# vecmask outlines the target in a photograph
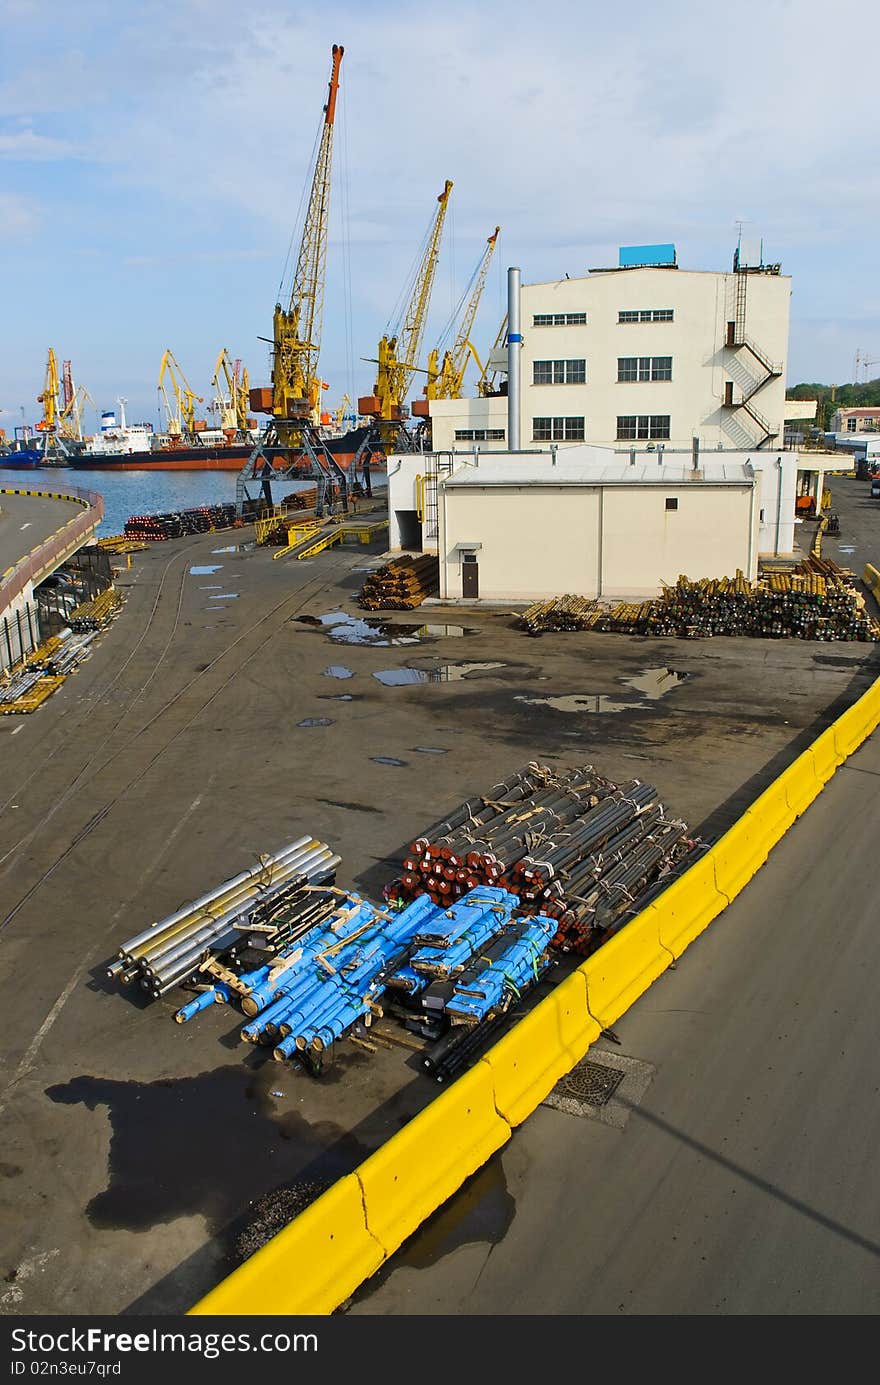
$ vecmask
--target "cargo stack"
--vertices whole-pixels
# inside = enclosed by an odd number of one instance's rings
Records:
[[[437,593],[439,589],[439,561],[436,555],[427,554],[419,557],[405,555],[386,564],[368,577],[361,590],[359,601],[361,607],[369,610],[390,609],[399,610],[416,608],[427,597]]]

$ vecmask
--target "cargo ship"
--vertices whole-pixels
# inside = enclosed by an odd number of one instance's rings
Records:
[[[121,418],[118,424],[113,411],[105,411],[101,419],[101,432],[77,454],[69,456],[69,465],[75,469],[156,471],[161,470],[240,472],[252,454],[258,438],[242,440],[234,435],[209,436],[198,442],[184,442],[179,439],[156,436],[148,423],[127,425],[121,401]],[[344,472],[350,469],[359,448],[369,432],[369,424],[323,438],[324,445]],[[311,469],[306,454],[296,454],[285,448],[274,446],[264,448],[264,453],[276,468],[285,470],[301,461],[304,471]],[[385,456],[374,452],[370,460],[371,471],[384,469]]]

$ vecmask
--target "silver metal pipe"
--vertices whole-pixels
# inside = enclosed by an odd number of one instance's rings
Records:
[[[508,267],[508,323],[507,340],[508,362],[508,450],[512,452],[519,451],[521,446],[521,419],[520,390],[521,350],[522,340],[520,316],[520,268]]]
[[[328,846],[293,857],[278,871],[271,890],[262,890],[252,887],[235,899],[231,906],[216,915],[204,915],[194,918],[190,924],[181,924],[173,936],[145,954],[143,961],[146,968],[154,970],[166,959],[184,950],[193,938],[208,936],[220,926],[238,919],[252,907],[271,896],[297,876],[312,880],[317,872],[327,873],[329,861],[341,862],[341,858],[335,857]]]
[[[224,882],[197,899],[183,906],[174,913],[153,923],[146,929],[123,944],[119,956],[130,952],[155,934],[157,928],[165,929],[184,919],[190,914],[211,903],[226,892],[264,872],[273,864],[282,860],[309,842],[315,842],[315,838],[309,835],[305,835],[257,865]]]
[[[294,872],[287,868],[305,861],[311,852],[317,850],[329,850],[326,845],[311,838],[306,846],[299,847],[291,854],[267,867],[261,875],[255,876],[215,897],[212,903],[213,909],[224,912],[235,902],[264,897],[269,886],[288,880]],[[203,906],[168,927],[159,927],[151,931],[151,936],[129,952],[123,953],[127,960],[144,960],[181,939],[189,929],[218,916],[209,906]]]
[[[220,950],[238,937],[238,930],[233,926],[243,911],[237,906],[209,924],[190,933],[174,947],[155,957],[151,957],[145,973],[148,977],[164,980],[170,971],[176,968],[184,957],[200,958],[208,946],[214,945]],[[341,857],[328,854],[310,864],[308,874],[310,880],[328,876],[341,862]]]

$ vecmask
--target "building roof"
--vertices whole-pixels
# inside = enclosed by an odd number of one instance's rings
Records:
[[[864,417],[868,417],[872,418],[880,416],[880,406],[866,407],[848,407],[840,406],[837,411],[842,415],[849,416]]]
[[[689,459],[654,461],[638,455],[634,464],[610,454],[610,449],[567,447],[556,452],[555,464],[551,453],[480,453],[478,466],[470,463],[458,467],[445,481],[446,486],[579,485],[583,486],[626,485],[752,485],[755,478],[751,467],[740,462],[723,461],[701,457],[699,470],[695,472]]]

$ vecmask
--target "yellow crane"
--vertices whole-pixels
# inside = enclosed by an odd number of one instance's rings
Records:
[[[252,404],[264,412],[271,412],[280,442],[285,446],[301,445],[304,427],[318,424],[321,383],[318,366],[323,319],[333,137],[340,69],[344,48],[333,44],[328,98],[323,110],[323,122],[299,251],[287,308],[276,302],[273,319],[273,362],[271,391],[255,391]]]
[[[195,432],[195,402],[204,403],[203,397],[199,396],[191,389],[181,368],[170,349],[166,349],[162,357],[158,381],[158,390],[163,404],[166,417],[166,428],[169,436],[177,438],[184,434],[191,435]],[[165,384],[166,374],[170,383],[174,398],[174,406],[170,403]]]
[[[376,420],[381,444],[387,452],[401,444],[405,404],[414,373],[419,369],[418,358],[425,326],[439,253],[440,243],[453,182],[446,180],[424,242],[424,250],[413,283],[413,287],[401,322],[390,334],[386,333],[379,342],[376,383],[372,395],[361,397],[358,402],[359,412]]]
[[[217,358],[211,384],[215,392],[214,405],[219,414],[220,427],[229,434],[243,435],[248,433],[248,407],[249,379],[247,369],[243,368],[240,360],[232,360],[227,348],[223,348]]]
[[[472,355],[482,378],[484,367],[470,339],[477,312],[500,229],[497,225],[494,231],[487,239],[486,247],[462,298],[466,303],[454,344],[451,349],[445,350],[441,364],[439,347],[432,349],[428,359],[428,382],[425,388],[426,401],[417,401],[412,412],[426,416],[429,410],[419,406],[432,399],[448,400],[461,398],[463,381],[469,359]]]
[[[49,346],[43,389],[37,400],[43,407],[43,417],[36,425],[36,429],[45,435],[47,440],[55,435],[60,412],[59,391],[59,378],[56,354],[53,348]]]
[[[69,402],[64,406],[59,417],[58,431],[61,436],[73,440],[82,442],[84,438],[83,427],[83,412],[87,403],[97,412],[97,405],[90,393],[84,386],[76,386]]]

